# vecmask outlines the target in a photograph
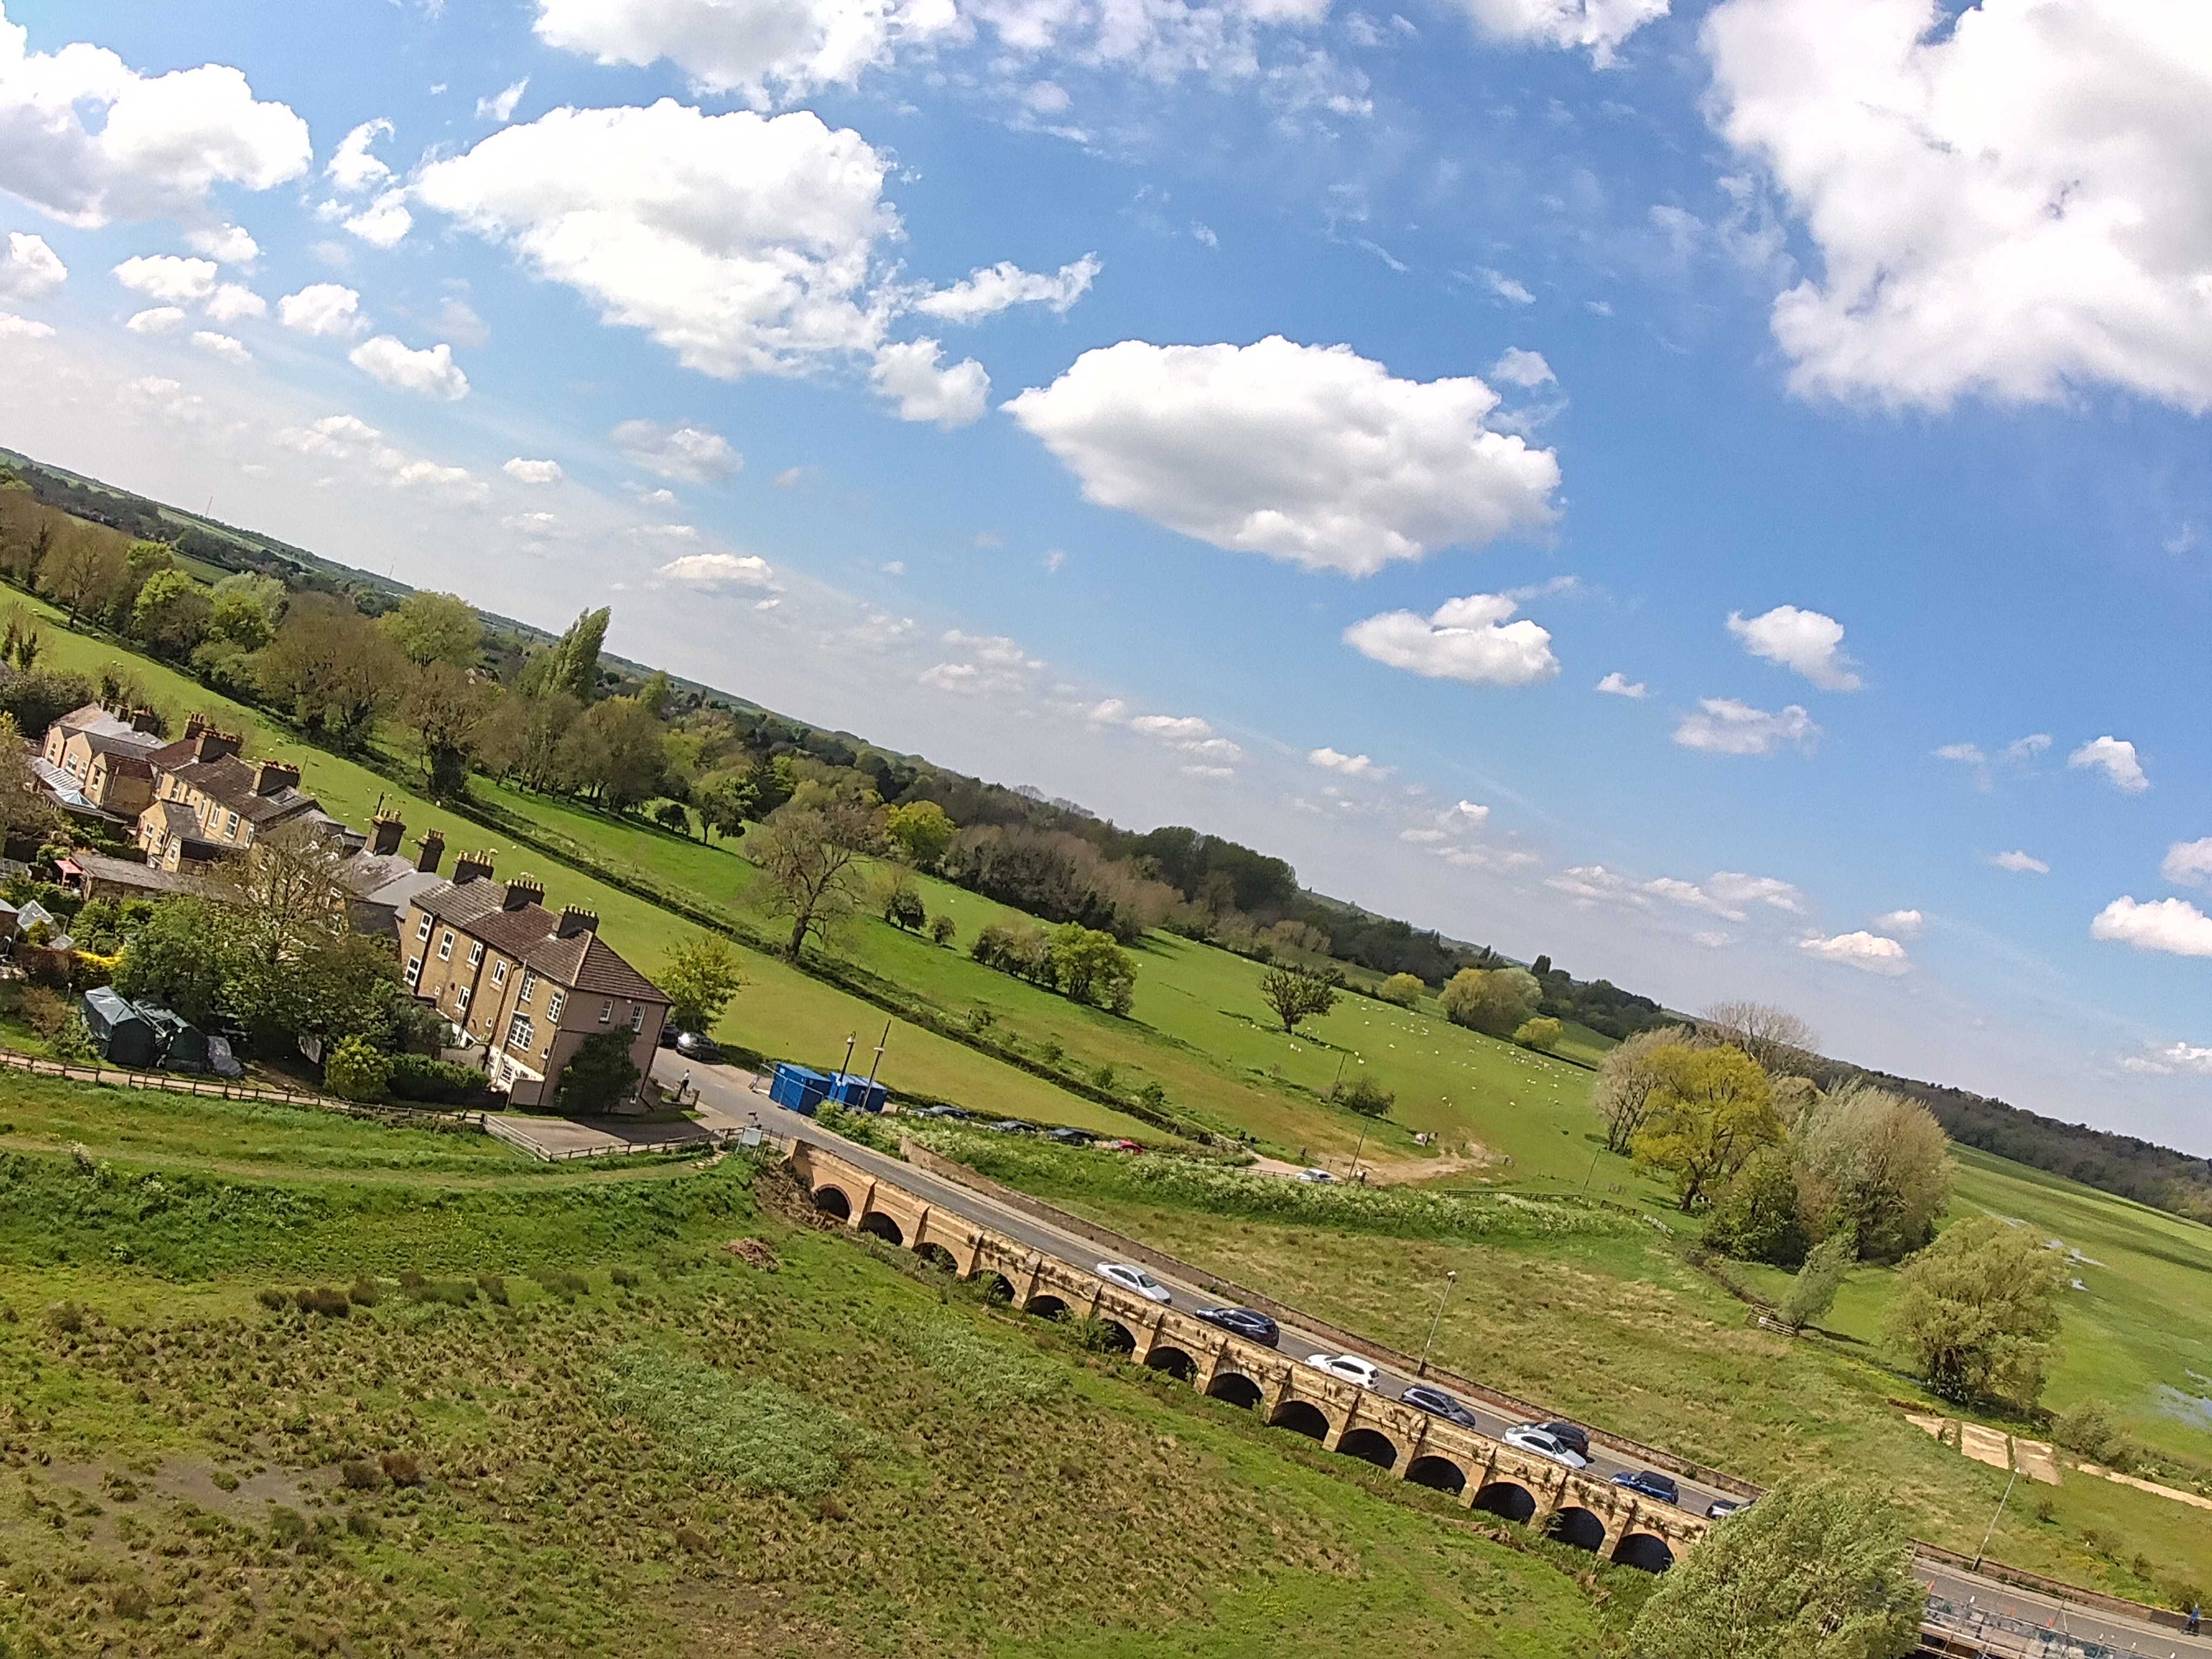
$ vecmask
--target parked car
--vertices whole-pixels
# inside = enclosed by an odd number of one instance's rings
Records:
[[[207,1038],[209,1069],[227,1079],[235,1079],[244,1076],[244,1068],[235,1057],[228,1040],[218,1036],[210,1035]]]
[[[678,1054],[684,1058],[705,1063],[717,1063],[723,1058],[719,1045],[705,1033],[686,1030],[678,1034],[674,1045]]]
[[[1620,1473],[1613,1477],[1613,1483],[1665,1503],[1680,1505],[1680,1493],[1675,1481],[1670,1477],[1657,1471],[1642,1469]]]
[[[1173,1304],[1171,1292],[1141,1267],[1127,1263],[1100,1262],[1096,1267],[1097,1273],[1109,1282],[1153,1302],[1165,1305]]]
[[[1023,1135],[1032,1135],[1039,1133],[1035,1126],[1021,1120],[1008,1119],[995,1121],[986,1127],[997,1133]]]
[[[1373,1389],[1376,1386],[1378,1374],[1377,1368],[1373,1363],[1355,1355],[1346,1354],[1334,1355],[1313,1354],[1305,1362],[1308,1365],[1364,1389]]]
[[[1502,1437],[1508,1443],[1544,1457],[1571,1468],[1580,1468],[1587,1466],[1588,1459],[1571,1449],[1552,1434],[1532,1425],[1522,1425],[1507,1430]]]
[[[1296,1181],[1310,1184],[1334,1184],[1336,1179],[1329,1171],[1318,1168],[1306,1168],[1297,1171],[1293,1177]]]
[[[666,1048],[674,1048],[681,1034],[680,1030],[672,1023],[664,1022],[658,1037],[658,1046]]]
[[[1587,1460],[1590,1454],[1587,1431],[1579,1425],[1559,1420],[1540,1422],[1534,1426],[1553,1436],[1569,1449]]]
[[[1279,1345],[1280,1333],[1276,1322],[1266,1315],[1239,1306],[1199,1308],[1194,1316],[1243,1338],[1273,1347]]]
[[[1106,1143],[1107,1149],[1127,1153],[1139,1154],[1146,1150],[1140,1143],[1127,1139],[1117,1139]]]
[[[1705,1511],[1706,1518],[1717,1520],[1735,1514],[1748,1507],[1753,1500],[1718,1497],[1707,1505]]]
[[[1096,1138],[1089,1133],[1072,1127],[1062,1126],[1046,1131],[1047,1138],[1060,1145],[1088,1147]]]
[[[1417,1384],[1407,1389],[1401,1397],[1406,1403],[1468,1429],[1480,1429],[1480,1422],[1468,1407],[1445,1391],[1425,1384]]]

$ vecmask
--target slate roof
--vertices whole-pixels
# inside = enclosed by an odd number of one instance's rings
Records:
[[[71,854],[69,859],[87,879],[134,888],[151,893],[180,893],[198,890],[200,884],[197,874],[166,871],[137,862],[79,850]]]
[[[524,956],[525,962],[540,974],[581,992],[667,1006],[672,1000],[593,933],[580,932],[568,938],[548,939]]]
[[[319,810],[317,798],[289,784],[267,794],[255,793],[254,786],[258,767],[235,756],[225,756],[213,761],[191,763],[174,769],[173,776],[256,826],[269,824],[304,810]]]
[[[506,884],[493,878],[480,878],[457,885],[447,881],[412,898],[413,904],[519,961],[541,975],[578,991],[667,1005],[669,997],[591,931],[581,930],[560,938],[561,915],[534,902],[505,909]]]

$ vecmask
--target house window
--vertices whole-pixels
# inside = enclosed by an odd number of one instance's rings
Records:
[[[483,960],[485,948],[482,940],[472,942],[467,964],[472,968],[479,966]]]
[[[226,833],[227,836],[234,836],[239,827],[240,820],[239,814],[234,811],[228,813]]]
[[[457,990],[456,1003],[457,1012],[465,1014],[469,1007],[471,995],[471,988],[464,984]]]
[[[599,1018],[599,1024],[605,1025],[611,1023],[614,1005],[611,1000],[603,1000],[602,1007]]]
[[[504,959],[495,959],[492,978],[492,981],[495,987],[502,985],[507,974],[508,965]]]
[[[411,989],[418,985],[423,959],[419,955],[410,958],[405,975],[406,983]]]
[[[645,1015],[645,1010],[642,1005],[633,1005],[631,1028],[634,1035],[641,1033],[642,1025]]]
[[[428,941],[433,927],[433,918],[426,912],[422,916],[416,932],[416,938],[417,942]]]
[[[532,1023],[525,1016],[518,1014],[512,1018],[507,1040],[507,1047],[527,1053],[533,1040],[534,1033]]]
[[[448,928],[443,934],[437,952],[438,958],[441,961],[450,960],[455,940],[455,933]]]
[[[557,1023],[561,1017],[565,1005],[565,992],[555,991],[549,999],[548,1018]]]
[[[517,999],[521,1004],[527,1005],[532,1000],[538,980],[538,975],[535,970],[526,969]]]

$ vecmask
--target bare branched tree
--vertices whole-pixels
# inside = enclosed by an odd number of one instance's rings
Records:
[[[1705,1026],[1719,1040],[1741,1048],[1771,1076],[1809,1074],[1818,1060],[1819,1034],[1808,1023],[1779,1006],[1750,1000],[1727,1000],[1709,1005],[1700,1017]]]
[[[796,960],[809,933],[823,940],[833,927],[854,914],[867,898],[867,888],[856,862],[881,840],[874,812],[855,803],[837,802],[821,809],[789,805],[777,810],[747,842],[748,856],[760,866],[763,907],[770,915],[789,916],[792,925],[787,951]]]

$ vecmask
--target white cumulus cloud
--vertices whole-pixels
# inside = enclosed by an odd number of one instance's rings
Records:
[[[307,123],[283,103],[257,101],[240,70],[212,64],[151,77],[139,75],[112,51],[78,42],[52,54],[27,52],[27,29],[0,15],[0,187],[74,227],[94,228],[112,221],[173,216],[189,222],[206,222],[208,194],[219,183],[263,191],[305,173],[313,156]]]
[[[2212,168],[2206,165],[2204,110],[2212,106],[2212,56],[2198,7],[2129,0],[1990,0],[1962,8],[1922,0],[1727,0],[1707,15],[1702,39],[1713,68],[1712,118],[1723,137],[1764,172],[1809,234],[1820,267],[1776,301],[1771,324],[1802,390],[1942,409],[1963,394],[2014,401],[2063,398],[2070,386],[2112,385],[2199,412],[2212,405]]]
[[[395,189],[383,193],[366,207],[344,217],[342,224],[348,232],[374,246],[386,250],[396,246],[412,229],[413,217],[404,205],[405,191]]]
[[[355,289],[334,283],[315,283],[278,299],[278,319],[287,327],[313,337],[349,337],[359,333],[367,323],[359,310],[360,295]]]
[[[2051,867],[2047,862],[2022,850],[2011,850],[1992,855],[1987,861],[1995,867],[2014,873],[2048,874]]]
[[[381,335],[365,342],[349,353],[349,362],[381,383],[392,388],[451,402],[466,396],[470,388],[466,374],[453,362],[451,347],[442,343],[427,349],[410,349],[393,336]]]
[[[793,99],[827,84],[851,84],[869,67],[888,62],[899,44],[924,42],[959,31],[961,18],[951,0],[538,0],[537,34],[550,46],[592,57],[602,64],[647,65],[665,58],[676,64],[702,92],[741,94],[758,104],[776,96]]]
[[[1835,691],[1857,690],[1863,684],[1840,648],[1845,633],[1842,624],[1820,613],[1785,605],[1751,619],[1731,611],[1726,625],[1751,654],[1791,669],[1820,689]]]
[[[1103,265],[1094,252],[1061,267],[1055,276],[1029,272],[1009,260],[975,271],[967,278],[948,289],[930,293],[915,302],[915,309],[955,324],[972,324],[1020,304],[1042,304],[1055,313],[1065,314],[1088,290]]]
[[[212,331],[197,331],[191,337],[191,342],[195,347],[238,366],[243,366],[252,362],[252,354],[241,342],[234,337]]]
[[[146,308],[135,313],[125,321],[125,326],[131,331],[146,334],[163,334],[171,332],[183,325],[186,319],[184,310],[173,305]]]
[[[1382,778],[1389,775],[1394,769],[1376,763],[1366,754],[1346,755],[1327,746],[1310,750],[1307,757],[1310,763],[1323,769],[1336,771],[1346,776]]]
[[[627,460],[658,476],[702,485],[727,478],[743,470],[744,458],[722,435],[688,420],[665,427],[650,420],[638,419],[618,423],[609,434],[617,450]]]
[[[1650,696],[1648,685],[1641,682],[1630,682],[1623,672],[1615,671],[1607,673],[1593,689],[1597,692],[1617,696],[1633,700],[1641,700]]]
[[[510,477],[525,484],[541,485],[560,482],[565,475],[559,463],[550,459],[533,459],[516,456],[503,464],[502,471]]]
[[[0,337],[26,339],[42,339],[52,337],[56,331],[51,325],[0,311]]]
[[[1480,546],[1513,531],[1549,523],[1560,472],[1555,454],[1485,425],[1500,398],[1476,378],[1419,382],[1398,379],[1346,347],[1301,346],[1278,336],[1248,345],[1158,346],[1137,339],[1086,352],[1050,386],[1026,390],[1005,407],[1078,476],[1088,501],[1130,511],[1224,550],[1261,552],[1310,568],[1364,575],[1442,546]]]
[[[19,232],[8,234],[6,251],[0,254],[0,298],[19,302],[34,301],[49,295],[63,285],[68,276],[66,266],[41,236]]]
[[[2110,781],[2124,793],[2141,793],[2151,787],[2132,743],[2106,735],[2085,744],[2069,756],[2069,767],[2075,769],[2092,769],[2103,771]]]
[[[981,363],[969,357],[951,366],[942,365],[942,348],[937,341],[927,339],[886,343],[878,349],[870,378],[878,393],[896,402],[899,418],[911,422],[933,422],[945,430],[972,424],[987,412],[990,379]]]
[[[391,473],[390,481],[393,487],[431,492],[457,501],[478,505],[489,498],[489,486],[475,477],[465,468],[444,465],[424,459],[398,465]]]
[[[1642,26],[1668,15],[1669,0],[1458,0],[1462,6],[1484,31],[1500,40],[1563,48],[1587,48],[1598,68],[1611,66],[1620,45]]]
[[[204,313],[216,321],[228,323],[245,318],[259,318],[267,314],[267,303],[259,295],[239,283],[223,283],[217,288],[204,304]]]
[[[371,147],[379,138],[391,137],[395,130],[390,119],[380,118],[360,124],[349,131],[337,148],[324,172],[337,190],[350,194],[360,194],[387,185],[394,177],[392,169],[372,152]]]
[[[2091,933],[2095,939],[2125,943],[2136,948],[2193,957],[2212,957],[2212,920],[2186,900],[2170,898],[2141,903],[2130,896],[2113,900],[2093,921]]]
[[[497,94],[478,98],[474,112],[479,119],[489,119],[503,125],[511,120],[514,112],[528,85],[529,76],[511,84]]]
[[[1872,973],[1893,976],[1907,973],[1911,965],[1906,948],[1896,939],[1861,930],[1826,939],[1800,940],[1800,948],[1812,955]]]
[[[1425,618],[1412,611],[1385,612],[1352,624],[1343,635],[1345,641],[1373,660],[1427,678],[1456,679],[1468,684],[1515,686],[1539,683],[1556,676],[1559,665],[1550,647],[1549,632],[1528,618],[1508,623],[1518,605],[1507,595],[1477,594],[1448,600]]]
[[[2170,847],[2161,863],[2160,871],[2165,878],[2179,884],[2212,886],[2212,836],[2193,842],[2176,842]]]
[[[768,587],[774,584],[774,570],[769,562],[757,556],[719,552],[687,555],[659,567],[659,574],[702,587],[744,586]]]
[[[1548,383],[1556,384],[1556,376],[1545,358],[1539,352],[1516,348],[1508,348],[1490,371],[1492,380],[1531,390]]]
[[[229,223],[193,225],[185,231],[185,240],[197,252],[225,264],[250,265],[258,258],[260,249],[254,238],[240,226]]]
[[[162,255],[135,256],[113,267],[113,275],[124,287],[160,303],[170,305],[193,305],[207,298],[214,290],[219,273],[218,266],[210,260]]]
[[[1684,716],[1672,737],[1679,745],[1709,752],[1743,756],[1766,756],[1788,744],[1809,753],[1822,733],[1803,707],[1792,704],[1778,712],[1765,711],[1733,698],[1701,698],[1698,711]]]
[[[1924,929],[1925,920],[1922,912],[1914,908],[1893,911],[1874,918],[1875,925],[1887,933],[1908,939],[1917,937]]]

